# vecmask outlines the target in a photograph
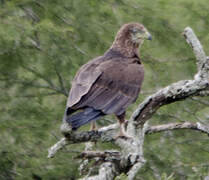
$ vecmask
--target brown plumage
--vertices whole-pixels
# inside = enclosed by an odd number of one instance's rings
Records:
[[[125,120],[125,112],[128,106],[136,101],[144,78],[144,71],[142,63],[139,57],[138,49],[143,42],[144,39],[151,39],[150,35],[144,26],[138,23],[130,23],[124,25],[117,34],[112,46],[108,49],[104,55],[94,59],[81,67],[74,78],[67,102],[67,106],[64,118],[64,120],[71,124],[72,128],[76,129],[82,125],[97,119],[106,114],[115,114],[119,120],[120,124],[122,124],[119,136],[124,136],[124,129],[123,124]],[[79,112],[75,111],[82,110]]]

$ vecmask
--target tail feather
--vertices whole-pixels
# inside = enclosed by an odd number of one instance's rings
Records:
[[[100,117],[104,115],[102,112],[103,111],[92,109],[94,108],[87,108],[85,109],[84,110],[84,111],[76,113],[66,117],[66,121],[72,126],[72,129],[76,129],[85,124],[86,124],[91,121],[99,119]]]

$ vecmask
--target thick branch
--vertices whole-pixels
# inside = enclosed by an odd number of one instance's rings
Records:
[[[110,162],[105,162],[107,163],[103,163],[100,167],[98,175],[89,177],[86,177],[79,180],[113,180],[119,173],[116,167],[115,168],[115,164]]]
[[[152,116],[161,106],[175,102],[180,100],[184,100],[186,98],[190,96],[192,96],[205,89],[208,87],[208,81],[204,80],[187,80],[183,81],[180,81],[169,86],[165,88],[150,96],[143,102],[142,102],[134,113],[132,117],[132,118],[135,122],[136,125],[140,124],[144,124],[144,122],[152,117]]]
[[[63,138],[54,145],[48,149],[48,156],[46,157],[50,158],[54,157],[54,156],[57,152],[58,151],[64,147],[65,146],[69,144],[69,140],[68,142],[66,138]]]
[[[135,164],[134,165],[127,174],[128,176],[128,180],[130,180],[134,179],[136,175],[141,168],[144,164],[146,162],[141,162],[143,163],[139,162]]]
[[[169,130],[184,129],[189,129],[196,130],[209,135],[209,127],[206,126],[198,122],[196,123],[186,122],[182,122],[184,123],[172,123],[147,127],[145,133],[146,134],[150,134]],[[96,131],[89,131],[78,133],[72,134],[71,140],[72,138],[74,142],[74,143],[98,140],[104,136],[105,136],[111,131],[115,130],[117,126],[116,124],[110,126],[105,128],[101,128],[98,132]],[[119,155],[118,152],[112,151],[103,151],[105,152],[97,151],[84,151],[79,157],[93,158],[94,157],[107,157],[113,153],[112,155],[117,156]],[[62,138],[62,139],[49,149],[49,151],[48,158],[52,158],[55,154],[55,153],[61,149],[65,146],[73,143],[66,138]],[[111,139],[106,138],[107,141]]]

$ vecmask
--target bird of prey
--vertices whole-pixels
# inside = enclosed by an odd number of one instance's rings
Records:
[[[143,25],[139,23],[129,23],[122,26],[118,32],[112,45],[104,54],[105,55],[96,58],[83,65],[78,71],[74,78],[67,102],[67,104],[63,120],[71,125],[72,129],[75,130],[86,123],[93,122],[103,116],[110,114],[114,114],[119,121],[120,129],[119,133],[117,137],[127,137],[125,130],[125,113],[128,106],[135,102],[137,98],[141,88],[144,77],[144,71],[142,63],[140,59],[138,50],[145,39],[151,40],[151,35]]]

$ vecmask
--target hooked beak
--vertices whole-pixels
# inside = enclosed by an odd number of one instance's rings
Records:
[[[147,31],[145,33],[145,39],[150,40],[152,40],[152,38],[151,34]]]

